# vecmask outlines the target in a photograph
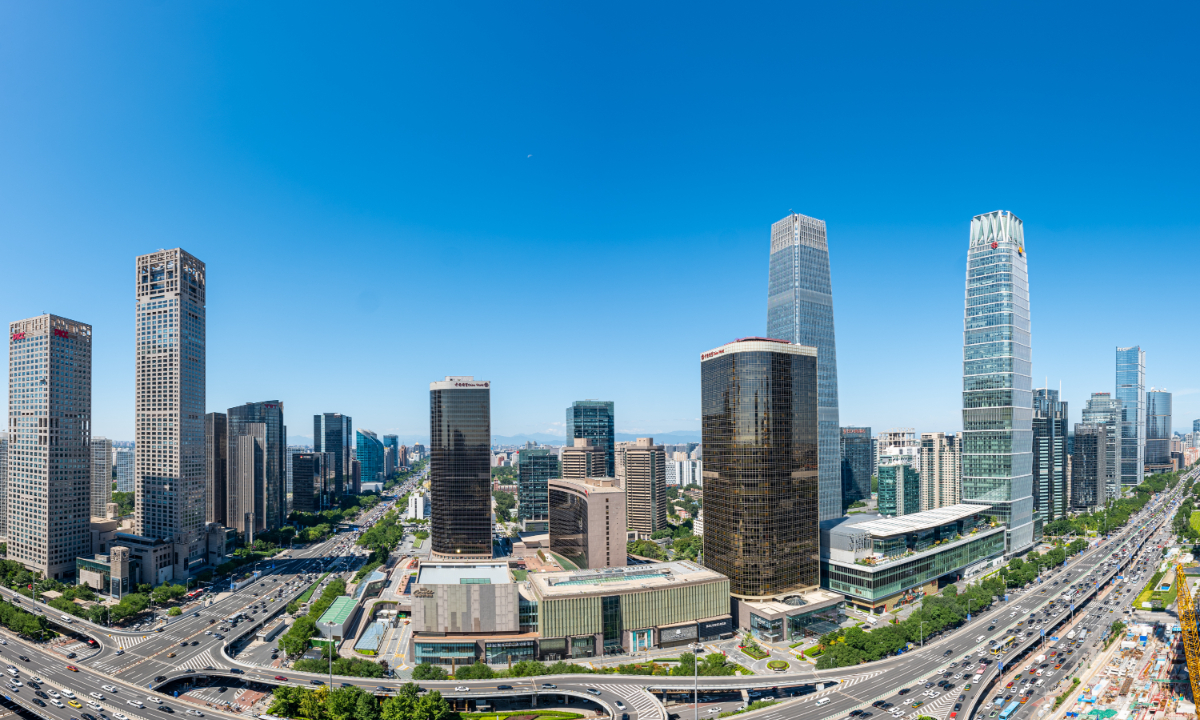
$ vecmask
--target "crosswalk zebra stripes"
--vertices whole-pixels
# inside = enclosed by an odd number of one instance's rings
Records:
[[[610,693],[619,697],[623,697],[632,689],[637,689],[636,693],[630,697],[626,697],[632,708],[637,714],[639,720],[661,720],[665,717],[662,706],[656,698],[644,690],[630,685],[606,684],[596,684],[596,688]]]

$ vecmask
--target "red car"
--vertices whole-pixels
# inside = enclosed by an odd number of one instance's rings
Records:
[[[285,682],[289,679],[283,676],[276,676],[273,678],[277,681]]]
[[[67,664],[66,667],[69,671],[76,672],[78,672],[78,670],[75,666]]]

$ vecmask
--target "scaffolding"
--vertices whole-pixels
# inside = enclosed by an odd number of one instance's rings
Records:
[[[1178,600],[1179,615],[1188,672],[1192,693],[1192,702],[1200,702],[1200,631],[1198,631],[1194,600],[1182,564],[1176,564],[1176,573],[1179,585]]]

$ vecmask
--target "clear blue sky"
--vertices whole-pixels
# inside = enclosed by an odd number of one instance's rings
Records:
[[[1074,423],[1089,392],[1113,390],[1114,347],[1139,343],[1148,351],[1148,383],[1175,391],[1177,430],[1200,416],[1194,279],[1199,253],[1197,4],[783,4],[215,3],[5,3],[0,6],[0,308],[6,321],[49,311],[94,324],[94,431],[122,440],[133,436],[133,256],[180,245],[208,263],[208,408],[218,410],[250,400],[282,399],[293,435],[310,435],[312,412],[345,411],[362,427],[414,436],[428,433],[428,383],[450,373],[493,380],[493,430],[498,434],[561,432],[564,406],[581,397],[615,400],[619,431],[661,432],[699,428],[699,354],[729,340],[765,332],[769,224],[793,210],[827,220],[831,249],[843,424],[953,431],[960,427],[961,338],[967,232],[972,215],[1006,208],[1025,220],[1032,289],[1034,375],[1062,385]]]

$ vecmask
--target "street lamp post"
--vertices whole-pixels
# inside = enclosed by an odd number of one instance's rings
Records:
[[[702,646],[699,642],[695,642],[688,645],[693,651],[694,681],[694,719],[698,720],[698,653]]]
[[[333,623],[326,623],[329,634],[329,643],[328,647],[329,653],[329,685],[332,690],[333,685],[332,676],[332,666],[334,642],[333,641]]]

